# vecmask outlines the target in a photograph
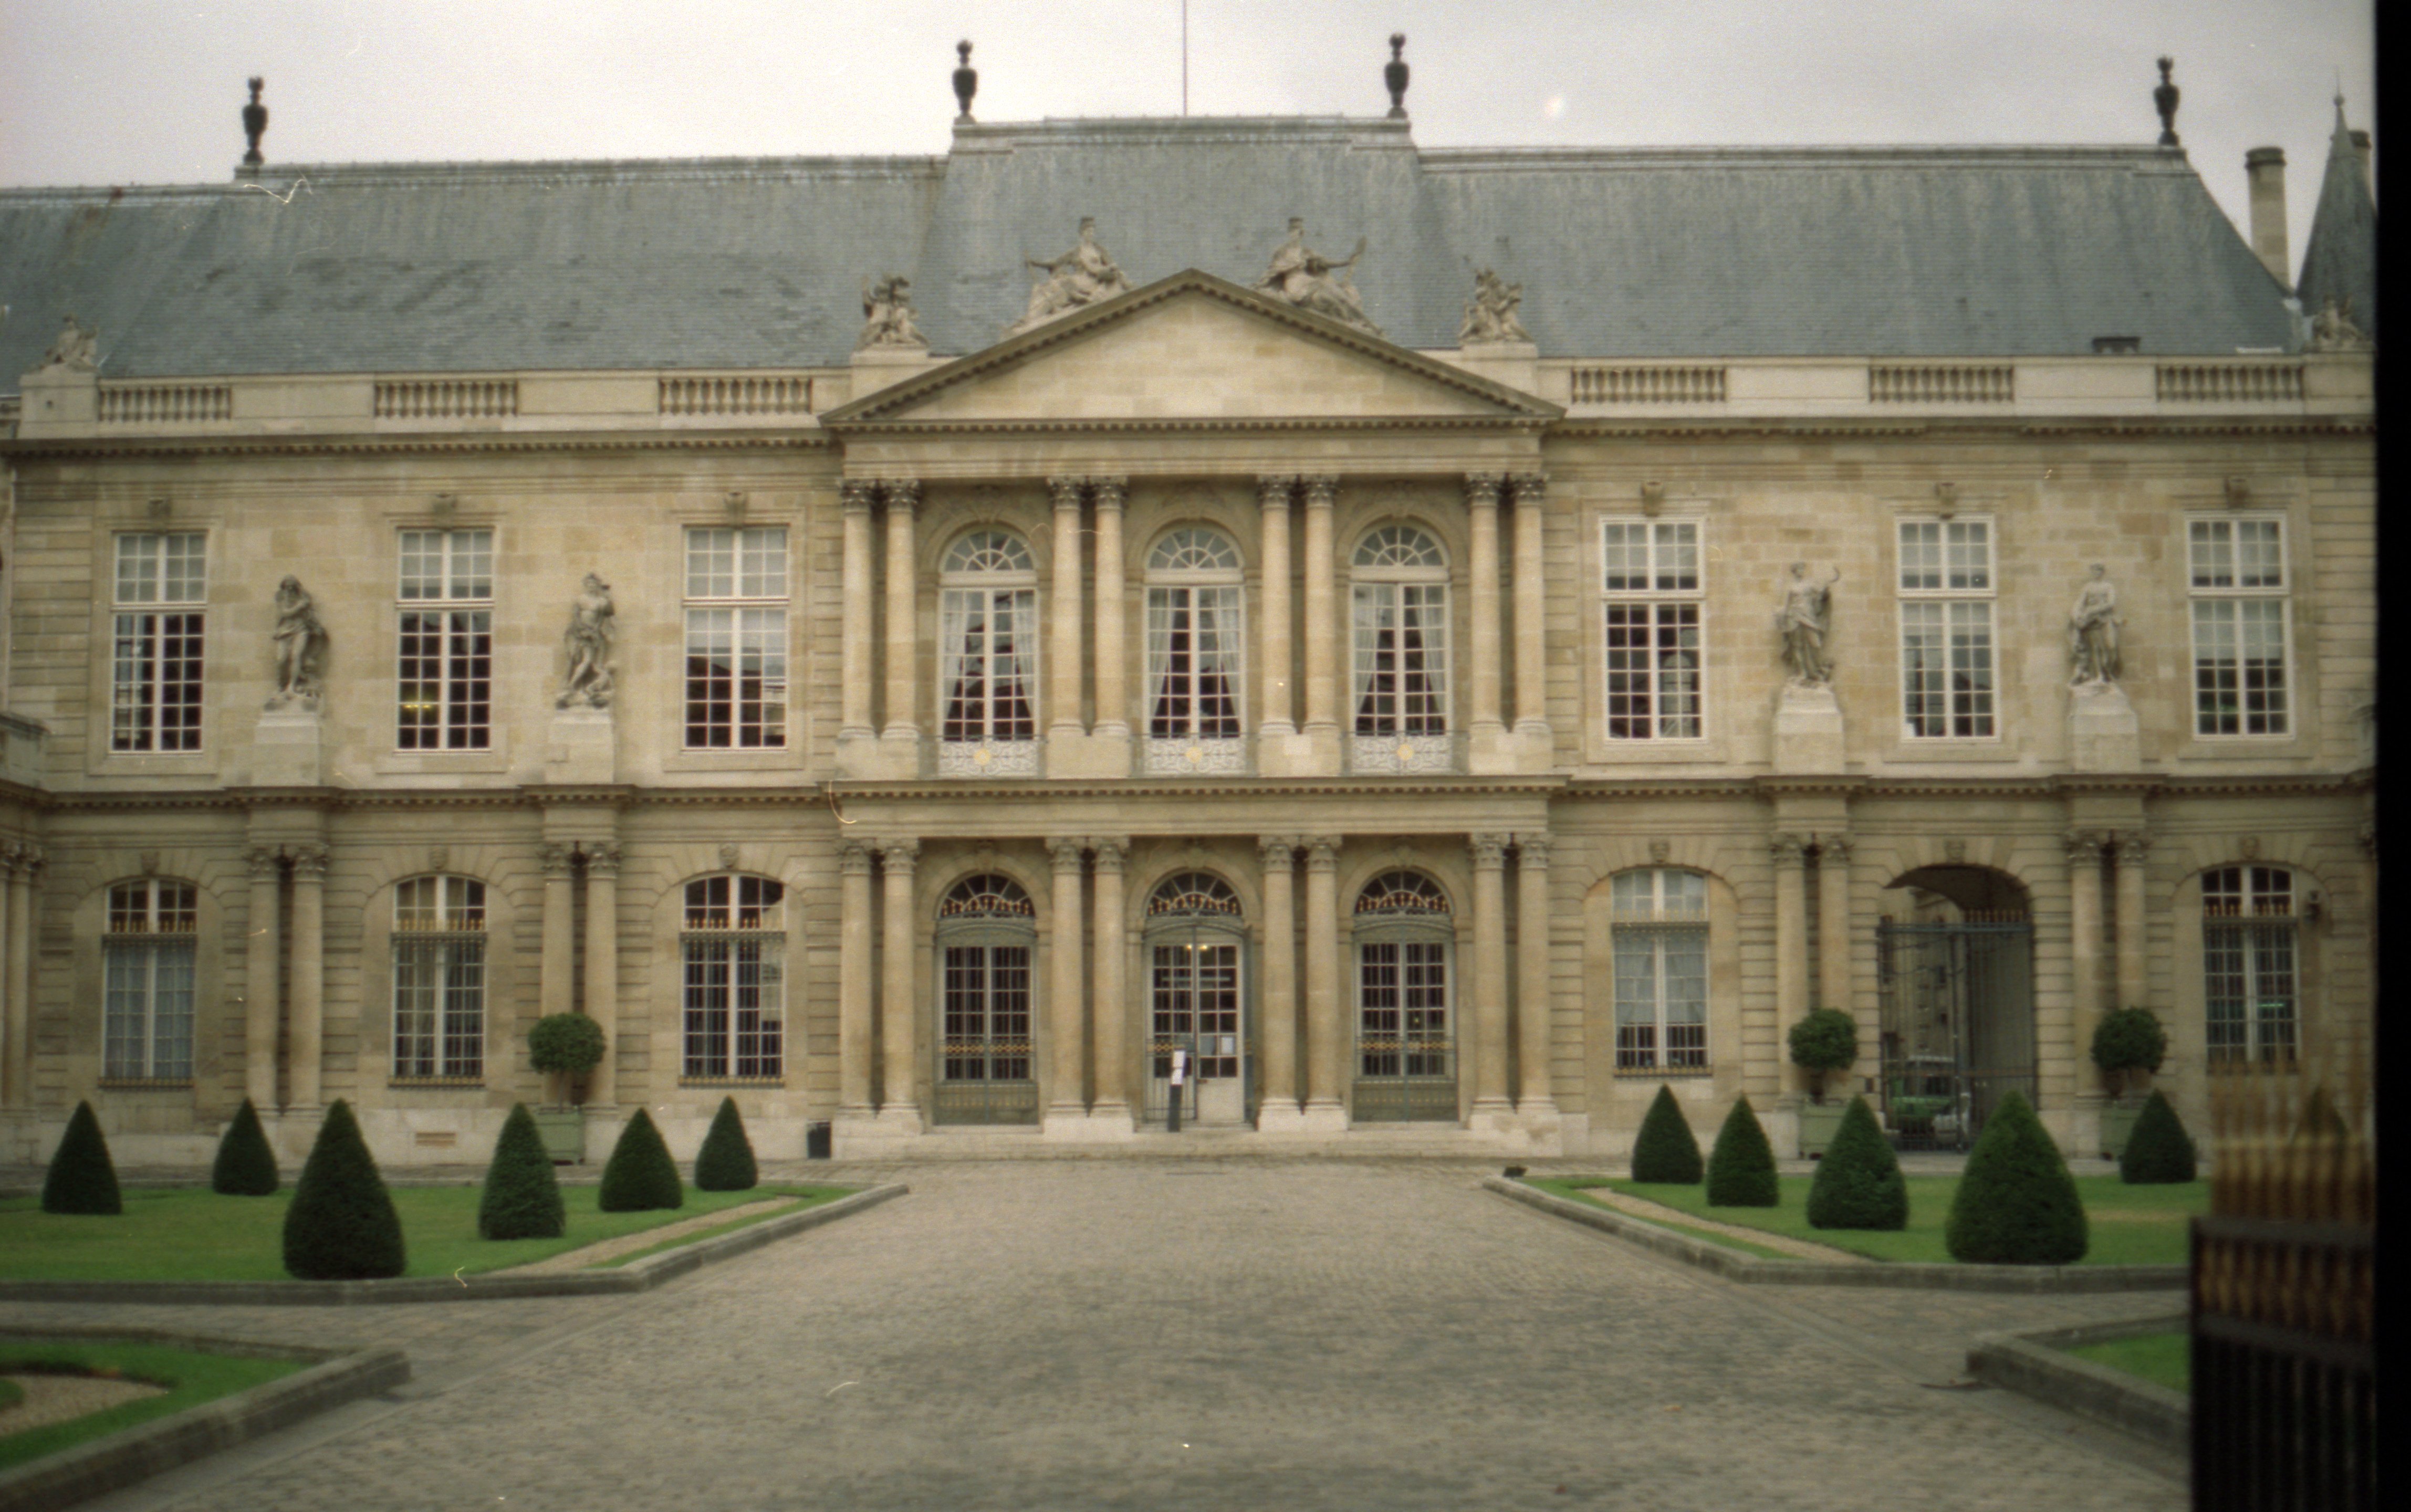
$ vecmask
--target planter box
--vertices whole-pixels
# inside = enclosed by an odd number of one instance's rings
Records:
[[[585,1130],[582,1108],[534,1111],[533,1115],[547,1152],[555,1164],[580,1163],[584,1160]]]
[[[2101,1113],[2101,1134],[2102,1153],[2105,1158],[2114,1159],[2120,1158],[2139,1115],[2148,1099],[2142,1098],[2130,1100],[2123,1098],[2104,1105]]]
[[[1800,1155],[1804,1157],[1821,1156],[1834,1138],[1848,1104],[1839,1102],[1804,1104],[1798,1109]]]

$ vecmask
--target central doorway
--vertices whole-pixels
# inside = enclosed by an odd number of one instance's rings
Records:
[[[2024,889],[2004,874],[1975,866],[1935,866],[1909,872],[1892,885],[1901,898],[1878,923],[1880,1096],[1893,1143],[1903,1150],[1956,1150],[1969,1147],[2001,1099],[2013,1089],[2034,1106],[2037,1095],[2031,924]]]
[[[1209,873],[1191,870],[1169,877],[1150,894],[1144,928],[1149,983],[1149,1016],[1145,1101],[1142,1115],[1146,1127],[1162,1127],[1169,1124],[1174,1054],[1184,1054],[1190,1070],[1182,1091],[1183,1125],[1233,1127],[1249,1122],[1254,1060],[1249,1049],[1245,925],[1238,898],[1226,882]]]
[[[933,1117],[940,1124],[1025,1124],[1038,1121],[1039,1102],[1034,1063],[1031,964],[1035,942],[1035,911],[1028,894],[1009,878],[987,874],[969,878],[949,891],[941,906],[936,930],[940,972],[940,1029]]]
[[[1454,919],[1447,896],[1430,878],[1402,869],[1380,876],[1360,893],[1353,914],[1357,1025],[1351,1117],[1354,1122],[1454,1121],[1459,1117],[1453,1005]]]

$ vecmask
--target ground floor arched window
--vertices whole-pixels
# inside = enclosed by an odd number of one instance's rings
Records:
[[[1399,870],[1378,877],[1359,894],[1353,911],[1357,1032],[1352,1112],[1356,1122],[1454,1120],[1458,1113],[1453,1002],[1454,923],[1449,899],[1435,881],[1420,873]]]
[[[990,872],[968,878],[949,890],[940,907],[936,934],[939,958],[940,1029],[934,1115],[940,1123],[1029,1123],[1037,1119],[1032,984],[1036,910],[1027,892],[1009,878]]]
[[[783,885],[756,876],[723,875],[697,879],[686,884],[681,945],[683,964],[683,1078],[692,1081],[775,1080],[783,1074]]]
[[[1144,927],[1149,983],[1147,1102],[1142,1116],[1151,1124],[1168,1117],[1175,1054],[1186,1058],[1186,1115],[1202,1124],[1238,1124],[1246,1120],[1250,1065],[1246,993],[1244,923],[1239,899],[1226,881],[1209,873],[1191,870],[1167,877],[1149,895]]]

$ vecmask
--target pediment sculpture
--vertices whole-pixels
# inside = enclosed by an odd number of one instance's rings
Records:
[[[1367,317],[1360,292],[1355,288],[1350,269],[1360,260],[1367,245],[1362,237],[1348,258],[1333,262],[1306,246],[1303,218],[1291,218],[1288,238],[1272,255],[1265,274],[1252,286],[1256,292],[1379,336],[1384,333]]]
[[[863,286],[863,310],[867,321],[855,344],[856,351],[877,348],[906,348],[926,350],[928,343],[914,323],[910,293],[910,280],[902,275],[889,275],[874,284],[867,279]]]
[[[1532,339],[1516,313],[1522,298],[1522,285],[1506,284],[1490,269],[1477,270],[1475,293],[1466,303],[1458,338],[1461,345],[1510,342],[1529,342]]]
[[[1082,308],[1128,292],[1131,286],[1121,270],[1096,240],[1094,219],[1084,217],[1079,224],[1079,244],[1059,257],[1050,260],[1025,258],[1025,266],[1045,271],[1047,276],[1032,287],[1024,316],[1007,328],[1006,335],[1016,334]]]
[[[2350,319],[2351,300],[2347,298],[2340,303],[2331,298],[2324,301],[2320,311],[2312,317],[2310,337],[2305,349],[2314,352],[2365,351],[2374,348],[2374,341]]]

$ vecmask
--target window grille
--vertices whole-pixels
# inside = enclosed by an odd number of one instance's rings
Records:
[[[200,532],[124,534],[116,537],[110,749],[123,752],[175,752],[198,750],[201,745],[205,639],[206,536]]]

